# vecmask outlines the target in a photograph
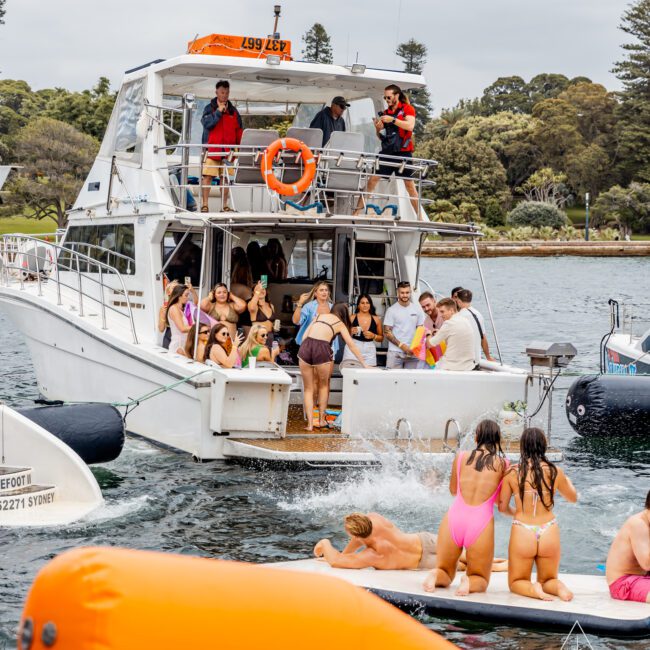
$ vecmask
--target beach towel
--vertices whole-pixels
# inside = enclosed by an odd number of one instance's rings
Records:
[[[436,364],[444,354],[446,350],[446,341],[434,347],[428,348],[426,344],[426,340],[429,333],[425,330],[424,326],[418,326],[409,347],[416,357],[427,364],[429,367],[434,368]]]

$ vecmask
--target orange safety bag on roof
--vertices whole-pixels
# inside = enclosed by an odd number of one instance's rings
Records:
[[[163,650],[193,649],[248,650],[327,650],[351,648],[369,648],[397,650],[453,649],[452,645],[404,613],[362,589],[336,578],[239,563],[161,553],[112,548],[79,548],[62,554],[47,564],[37,575],[27,597],[20,625],[18,648],[33,650]]]

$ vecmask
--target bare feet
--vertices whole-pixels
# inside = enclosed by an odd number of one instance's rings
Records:
[[[534,596],[539,599],[545,601],[550,601],[554,600],[554,597],[544,591],[541,583],[537,582],[532,583],[532,588]]]
[[[461,577],[460,585],[456,591],[456,596],[465,596],[469,595],[470,591],[470,586],[469,579],[466,574]]]
[[[573,600],[573,594],[562,582],[558,581],[557,596],[563,601],[567,602]]]
[[[424,581],[423,586],[424,591],[429,592],[434,592],[436,588],[437,574],[437,569],[432,569],[429,573]]]

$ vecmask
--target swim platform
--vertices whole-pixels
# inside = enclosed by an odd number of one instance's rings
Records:
[[[320,560],[309,559],[304,560],[274,563],[267,566],[341,578],[347,582],[365,588],[392,604],[411,613],[424,613],[437,616],[443,615],[459,620],[482,620],[526,627],[560,628],[568,633],[577,620],[587,634],[639,637],[650,637],[650,604],[618,601],[611,598],[605,577],[601,575],[561,574],[560,579],[574,592],[574,599],[568,603],[558,599],[549,602],[526,598],[511,593],[508,588],[507,573],[493,573],[487,592],[463,597],[454,596],[460,580],[458,574],[449,589],[439,588],[433,593],[424,592],[422,586],[427,570],[407,570],[399,571],[364,569],[337,569]]]

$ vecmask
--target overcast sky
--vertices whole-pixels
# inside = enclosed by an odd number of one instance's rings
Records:
[[[412,37],[426,44],[429,54],[425,71],[436,112],[457,102],[461,97],[476,97],[499,76],[519,75],[527,80],[539,72],[556,72],[570,76],[585,75],[613,90],[620,86],[609,70],[621,54],[620,45],[628,39],[617,27],[628,0],[400,0],[309,0],[283,0],[280,27],[282,37],[293,41],[294,57],[300,58],[302,34],[315,22],[321,22],[332,37],[335,63],[353,62],[358,51],[359,62],[376,67],[396,69],[401,64],[394,54],[396,43]],[[108,76],[116,88],[124,70],[157,58],[167,58],[185,52],[187,43],[196,35],[215,33],[262,36],[272,32],[273,3],[265,0],[220,0],[212,1],[146,0],[7,0],[5,25],[0,27],[0,78],[24,79],[35,89],[58,86],[78,90],[91,87],[99,76]]]

